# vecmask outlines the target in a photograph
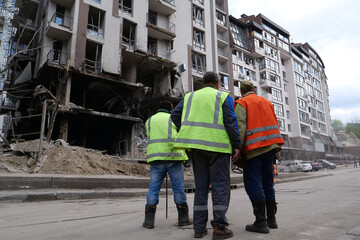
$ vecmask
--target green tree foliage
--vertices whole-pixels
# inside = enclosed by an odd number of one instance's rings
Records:
[[[334,119],[331,124],[333,128],[336,132],[338,130],[342,130],[344,129],[344,125],[342,121],[338,119]]]
[[[359,139],[360,137],[360,123],[349,123],[347,124],[345,129],[347,133],[351,133],[352,131]]]

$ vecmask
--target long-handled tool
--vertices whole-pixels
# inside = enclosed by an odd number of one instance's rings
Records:
[[[168,217],[168,173],[166,173],[166,220]]]

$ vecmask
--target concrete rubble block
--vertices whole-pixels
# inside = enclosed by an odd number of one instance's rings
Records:
[[[30,167],[34,166],[37,162],[36,161],[36,160],[30,157],[27,162],[27,165]]]
[[[16,143],[13,148],[13,151],[18,151],[24,153],[30,153],[32,152],[37,153],[39,152],[40,140],[41,139],[38,139],[34,140],[28,141]],[[45,142],[47,141],[43,141],[42,147],[44,151],[47,147],[48,143]]]

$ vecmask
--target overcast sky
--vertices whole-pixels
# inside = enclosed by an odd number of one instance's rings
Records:
[[[253,1],[245,0],[229,0],[229,4],[230,14],[238,18],[244,13],[247,15],[256,15],[261,13],[283,28],[287,30],[290,34],[291,41],[295,43],[303,43],[308,42],[316,51],[320,56],[324,63],[330,91],[330,107],[332,120],[339,119],[345,123],[357,121],[360,122],[360,1],[356,0],[306,0],[298,1],[276,0],[257,0]]]

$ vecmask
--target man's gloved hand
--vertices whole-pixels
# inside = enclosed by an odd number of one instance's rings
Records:
[[[248,161],[247,161],[245,156],[242,156],[241,153],[236,161],[232,161],[234,162],[232,163],[240,168],[244,168],[243,169],[247,167],[248,165]]]
[[[235,163],[238,161],[240,154],[240,149],[233,149],[232,160],[232,162],[236,165]]]

